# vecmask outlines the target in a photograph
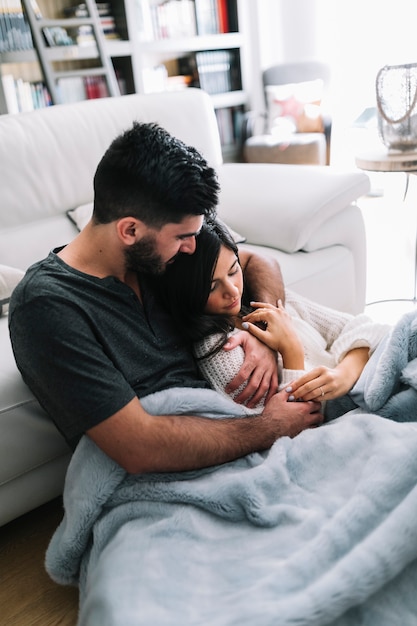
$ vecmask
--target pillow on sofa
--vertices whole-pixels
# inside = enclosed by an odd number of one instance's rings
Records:
[[[287,124],[291,124],[294,132],[323,132],[323,123],[321,115],[321,102],[323,95],[323,82],[320,78],[316,80],[296,83],[277,85],[269,85],[265,87],[267,103],[269,131],[274,133],[274,127],[282,125],[284,119]]]
[[[93,208],[93,203],[88,203],[80,206],[74,209],[67,211],[67,214],[70,220],[75,224],[80,232],[88,222],[90,220]],[[246,242],[246,237],[238,233],[225,224],[223,221],[218,218],[218,221],[222,223],[229,231],[234,240],[237,244]]]
[[[0,265],[0,316],[7,313],[8,309],[8,304],[13,290],[23,277],[25,273],[24,271],[4,265]]]
[[[69,218],[75,225],[80,232],[90,219],[92,214],[93,208],[93,203],[91,202],[86,204],[78,206],[77,208],[66,211]]]

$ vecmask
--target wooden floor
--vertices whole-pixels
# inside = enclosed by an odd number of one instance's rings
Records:
[[[75,626],[77,620],[78,604],[78,593],[75,588],[58,586],[48,576],[44,567],[45,552],[52,534],[62,518],[62,505],[59,498],[35,510],[0,528],[0,624],[6,626]]]

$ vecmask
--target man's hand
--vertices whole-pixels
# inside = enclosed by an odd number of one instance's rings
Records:
[[[269,423],[276,424],[280,430],[280,436],[285,436],[294,437],[304,430],[308,428],[316,427],[322,424],[324,420],[323,415],[319,412],[321,409],[321,403],[316,401],[300,402],[288,402],[288,394],[284,389],[278,393],[274,395],[264,408],[262,415]]]
[[[247,386],[233,399],[237,402],[244,404],[249,407],[254,407],[266,395],[266,402],[277,392],[278,386],[277,354],[246,331],[242,331],[232,336],[225,345],[223,349],[229,351],[241,345],[245,354],[245,360],[239,372],[231,382],[226,386],[226,393],[231,393],[237,389],[246,381],[248,381]]]

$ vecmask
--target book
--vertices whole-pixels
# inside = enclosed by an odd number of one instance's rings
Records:
[[[229,32],[239,32],[238,13],[237,0],[226,0],[228,18]]]
[[[135,4],[136,22],[138,29],[138,37],[139,41],[152,41],[155,37],[153,17],[152,11],[149,0],[136,0]]]
[[[198,36],[214,34],[219,33],[217,7],[217,0],[195,0],[195,9],[197,32]]]
[[[229,22],[228,9],[227,0],[217,0],[218,25],[218,33],[229,33]]]
[[[84,2],[79,4],[64,8],[63,11],[64,16],[68,18],[71,17],[79,17],[77,18],[89,17],[89,14],[87,6]],[[96,2],[97,12],[100,17],[107,16],[111,14],[111,6],[110,2]]]
[[[15,114],[28,111],[35,109],[44,108],[51,105],[51,100],[50,95],[43,81],[37,81],[31,82],[25,81],[21,78],[15,79],[12,74],[3,74],[1,78],[6,107],[8,114]]]
[[[8,114],[15,114],[20,112],[19,107],[15,82],[14,78],[12,74],[3,74],[1,77],[4,96]]]
[[[5,52],[32,49],[33,45],[32,37],[29,25],[24,14],[20,0],[0,0],[0,52]]]
[[[86,92],[84,84],[84,81],[82,77],[73,77],[63,77],[58,79],[57,84],[57,89],[59,94],[59,98],[60,102],[64,103],[68,103],[81,101],[86,99]]]

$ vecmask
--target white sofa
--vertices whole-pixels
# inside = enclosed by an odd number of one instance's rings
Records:
[[[360,209],[353,203],[369,189],[368,177],[359,171],[339,172],[325,167],[269,165],[223,164],[216,121],[209,97],[198,89],[181,92],[143,96],[136,95],[57,106],[27,114],[0,116],[0,265],[23,269],[47,255],[51,248],[66,243],[78,233],[65,212],[92,201],[92,180],[97,163],[113,138],[135,120],[156,121],[187,143],[196,146],[218,171],[222,189],[219,214],[231,227],[247,237],[247,243],[279,259],[287,285],[325,304],[355,313],[363,310],[365,290],[365,231]],[[70,452],[63,440],[22,381],[15,365],[9,341],[7,318],[4,314],[0,320],[0,521],[1,525],[57,496],[61,491]]]

